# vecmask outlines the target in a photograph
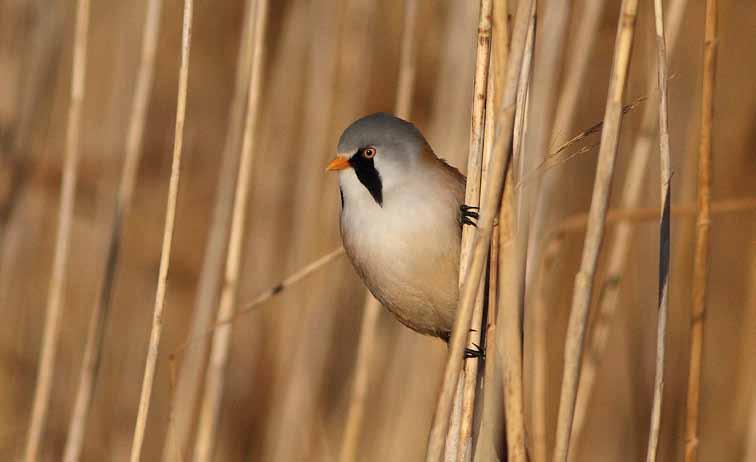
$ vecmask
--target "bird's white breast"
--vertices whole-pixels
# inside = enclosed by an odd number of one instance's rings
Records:
[[[421,181],[409,182],[384,191],[382,206],[377,203],[350,168],[340,174],[340,185],[344,199],[341,217],[341,231],[345,248],[355,267],[373,294],[406,325],[422,333],[440,335],[451,329],[458,296],[458,271],[460,231],[458,213],[463,187],[458,184],[448,185],[448,177],[431,170]]]

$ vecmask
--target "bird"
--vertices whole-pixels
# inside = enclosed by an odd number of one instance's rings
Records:
[[[423,135],[412,123],[387,113],[375,113],[360,118],[349,125],[339,137],[336,156],[327,166],[325,170],[338,173],[341,202],[340,231],[345,251],[355,270],[369,290],[402,324],[419,333],[441,338],[448,343],[450,337],[459,296],[458,281],[462,225],[475,223],[477,208],[464,205],[466,179],[458,170],[437,156]]]

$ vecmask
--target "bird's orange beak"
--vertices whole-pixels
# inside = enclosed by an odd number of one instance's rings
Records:
[[[341,156],[336,156],[327,166],[325,171],[336,171],[345,169],[350,167],[349,161],[347,157]]]

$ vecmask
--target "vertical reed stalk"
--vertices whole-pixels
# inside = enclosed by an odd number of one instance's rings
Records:
[[[510,159],[509,152],[514,122],[514,108],[518,79],[522,65],[532,0],[524,0],[518,4],[511,51],[501,113],[498,118],[494,149],[489,169],[491,179],[482,195],[480,215],[477,231],[473,238],[473,251],[466,256],[468,270],[466,279],[460,291],[460,300],[451,337],[449,353],[428,443],[426,458],[428,462],[441,460],[458,377],[462,368],[463,354],[475,300],[479,291],[479,286],[487,259],[494,219],[499,211],[504,182]]]
[[[340,100],[335,97],[344,70],[358,68],[362,62],[349,68],[341,66],[341,38],[345,32],[345,3],[354,9],[353,2],[330,2],[319,0],[293,3],[284,16],[283,29],[289,31],[278,47],[277,58],[271,62],[271,76],[280,81],[281,90],[289,87],[284,78],[291,74],[291,69],[304,66],[301,108],[289,109],[271,107],[279,113],[290,117],[301,114],[298,140],[289,142],[290,149],[298,150],[305,146],[311,155],[298,156],[292,191],[294,202],[288,236],[293,245],[287,248],[287,258],[280,263],[286,267],[300,264],[301,258],[311,258],[332,245],[321,238],[314,239],[310,229],[322,227],[322,218],[332,216],[330,206],[323,203],[326,175],[314,175],[313,172],[321,172],[332,152],[336,106]],[[295,291],[289,295],[288,306],[309,307],[303,310],[282,310],[280,315],[270,319],[274,332],[276,357],[288,357],[275,368],[272,387],[275,392],[275,411],[267,418],[263,459],[286,460],[301,457],[306,435],[288,435],[287,427],[292,419],[298,419],[301,423],[314,421],[312,402],[325,370],[322,365],[331,342],[322,340],[330,337],[334,317],[311,317],[308,313],[321,311],[313,305],[313,289],[317,291],[325,281],[320,284],[307,284],[307,289]],[[317,322],[322,336],[313,342],[307,339],[309,322]],[[362,37],[359,31],[366,29],[365,22],[355,21],[353,38],[357,41]],[[346,103],[358,107],[357,99],[340,93]],[[300,64],[299,49],[307,61]],[[301,386],[295,382],[303,377],[307,377]],[[290,342],[291,337],[299,338],[299,342]],[[357,94],[364,85],[355,88]]]
[[[468,442],[464,433],[460,434],[464,451],[460,460],[464,462],[471,460],[473,446],[475,447],[474,456],[476,461],[491,460],[502,457],[504,449],[503,432],[504,410],[499,355],[496,340],[496,326],[499,310],[499,284],[500,246],[508,241],[511,232],[510,225],[512,213],[511,190],[511,173],[505,183],[505,190],[499,215],[499,224],[493,229],[489,261],[488,300],[487,323],[481,328],[486,327],[485,343],[486,353],[481,389],[483,395],[477,400],[482,402],[477,438],[470,437]],[[496,116],[501,109],[502,94],[509,50],[508,0],[493,0],[491,59],[488,78],[489,82],[486,106],[486,111],[483,168],[484,177],[488,179],[490,160],[493,154]],[[476,388],[470,387],[474,393]]]
[[[461,462],[471,459],[472,453],[473,421],[476,408],[476,401],[480,360],[474,356],[466,360],[460,377],[463,381],[461,411],[459,429],[456,439],[458,440],[456,458],[446,457]],[[485,281],[483,280],[473,313],[468,341],[469,348],[473,349],[477,346],[483,347],[481,343],[481,329],[485,327],[483,323],[483,312]],[[449,453],[449,448],[447,448],[447,456]]]
[[[603,356],[609,336],[611,323],[619,301],[620,280],[624,272],[630,253],[627,248],[633,240],[636,228],[630,223],[620,223],[612,231],[608,240],[607,270],[600,287],[605,288],[598,304],[596,322],[589,340],[590,344],[581,373],[573,429],[573,437],[576,442],[581,441],[587,414],[596,380],[600,360]],[[619,203],[623,209],[637,208],[640,204],[652,148],[652,135],[654,125],[658,123],[657,105],[648,104],[644,106],[639,136],[635,140],[626,171],[626,177],[620,195]],[[668,7],[667,33],[669,56],[674,52],[680,33],[683,16],[686,10],[687,0],[670,0]],[[654,88],[656,76],[651,74],[646,88]]]
[[[24,461],[31,462],[38,460],[42,437],[46,423],[53,381],[63,304],[64,290],[67,274],[66,268],[71,237],[80,150],[79,146],[82,108],[86,82],[87,46],[90,5],[90,0],[78,0],[75,23],[70,94],[65,144],[64,161],[54,258],[47,299],[44,331],[31,414],[24,456]]]
[[[377,335],[377,325],[381,308],[380,303],[367,291],[357,353],[355,374],[347,416],[343,440],[339,457],[340,462],[349,462],[355,460],[361,434],[371,362],[375,355],[375,347]],[[402,34],[400,64],[395,109],[396,116],[407,120],[411,115],[413,90],[415,83],[415,65],[417,50],[415,42],[418,4],[416,0],[405,0],[404,22]]]
[[[515,227],[511,255],[502,261],[509,263],[509,269],[503,272],[509,279],[507,283],[502,283],[502,296],[507,302],[503,304],[502,326],[507,335],[503,338],[508,356],[505,362],[508,377],[505,381],[505,386],[513,395],[507,401],[507,407],[512,409],[507,426],[512,432],[513,441],[517,446],[510,445],[514,453],[510,455],[514,460],[523,460],[527,458],[524,447],[525,432],[523,427],[522,358],[522,320],[525,307],[525,291],[527,276],[533,266],[526,264],[531,257],[536,259],[541,249],[533,243],[539,234],[538,210],[543,208],[540,175],[534,187],[525,182],[518,190],[517,203],[517,222]],[[521,85],[529,85],[528,93],[532,98],[522,110],[525,120],[534,127],[521,135],[525,145],[515,152],[515,162],[525,172],[530,172],[547,157],[548,147],[556,102],[556,90],[558,85],[567,28],[571,12],[571,4],[567,2],[549,2],[546,7],[534,52],[535,60],[532,81],[525,80]],[[538,455],[544,457],[545,447],[545,431],[538,431],[539,437],[534,439],[533,448],[538,450]],[[531,217],[535,218],[533,230],[531,234]],[[524,179],[522,173],[518,180]]]
[[[750,409],[749,422],[746,437],[746,446],[743,460],[754,460],[756,457],[756,399],[752,399]]]
[[[502,202],[500,213],[501,246],[499,260],[499,303],[501,307],[499,321],[500,325],[495,343],[501,353],[502,375],[506,427],[507,457],[514,462],[523,462],[527,460],[526,435],[524,417],[522,347],[523,334],[522,329],[522,281],[518,281],[524,270],[524,257],[527,240],[521,227],[524,217],[528,216],[528,211],[522,209],[522,193],[515,197],[510,190],[508,203]],[[531,64],[534,54],[536,26],[536,2],[532,2],[529,14],[524,60],[519,78],[515,109],[515,119],[513,138],[513,165],[524,166],[525,139],[527,134],[529,97],[531,81]],[[516,176],[509,174],[510,180]]]
[[[557,280],[553,276],[553,268],[561,250],[563,239],[559,238],[552,238],[547,234],[543,248],[533,282],[534,288],[534,298],[528,309],[533,311],[533,355],[534,359],[532,381],[532,418],[533,426],[532,445],[533,449],[532,456],[534,462],[544,462],[548,460],[548,448],[547,413],[549,408],[548,381],[548,355],[549,301],[546,297],[553,292],[552,287],[557,286]]]
[[[519,264],[524,252],[519,249],[524,230],[520,228],[522,218],[529,215],[522,208],[522,195],[513,196],[510,184],[507,203],[502,199],[499,228],[501,232],[499,254],[499,321],[500,325],[495,342],[496,346],[501,351],[502,379],[504,399],[504,411],[508,460],[517,461],[525,461],[527,457],[525,446],[525,428],[522,387],[522,319],[521,288],[517,280],[522,273]],[[512,147],[512,160],[521,172],[524,166],[525,139],[527,132],[532,63],[535,46],[536,20],[536,3],[532,2],[529,15],[527,36],[525,42],[525,53],[517,87],[517,96],[515,102],[515,120]],[[508,179],[512,180],[515,176],[510,174]]]
[[[563,79],[554,111],[554,115],[547,143],[543,144],[544,151],[539,152],[539,162],[546,158],[557,140],[567,134],[572,128],[575,115],[579,107],[578,98],[585,82],[592,54],[595,48],[601,19],[607,2],[603,0],[585,0],[577,13],[574,39],[570,37],[571,46],[565,45],[565,49],[570,47],[570,53],[564,58]],[[548,395],[546,391],[547,345],[547,328],[549,321],[549,312],[544,298],[530,289],[530,284],[526,284],[525,304],[532,315],[534,329],[533,336],[533,392],[531,396],[532,419],[533,427],[531,436],[533,452],[532,456],[537,461],[545,461],[547,457],[547,423]],[[562,185],[563,177],[553,173],[547,172],[537,175],[538,181],[536,203],[532,211],[533,221],[527,258],[526,282],[546,276],[536,265],[541,262],[540,253],[546,250],[540,247],[546,227],[556,219],[559,212],[557,202],[558,188]],[[557,279],[543,282],[548,285],[561,284]],[[561,31],[562,41],[568,37],[566,31]]]
[[[251,174],[256,146],[256,135],[259,113],[259,105],[262,82],[264,43],[267,20],[268,0],[256,0],[254,18],[253,58],[249,82],[247,108],[240,162],[239,174],[237,178],[230,238],[225,267],[225,274],[217,319],[222,322],[234,316],[237,301],[238,287]],[[211,460],[215,441],[222,397],[225,371],[231,342],[231,323],[226,323],[217,328],[212,343],[209,366],[206,372],[204,394],[199,421],[194,456],[195,462],[205,462]]]
[[[524,176],[524,164],[522,161],[523,157],[521,152],[525,143],[525,136],[527,132],[527,118],[532,66],[532,60],[534,53],[534,46],[536,22],[535,17],[535,6],[533,6],[529,20],[525,46],[525,50],[517,88],[513,141],[512,142],[512,157],[515,167],[513,175],[513,179],[518,183]],[[515,198],[517,202],[515,205],[515,223],[519,221],[519,215],[522,211],[518,204],[521,199],[519,194]]]
[[[565,63],[565,78],[559,95],[554,118],[551,143],[555,143],[560,138],[567,134],[571,130],[578,105],[578,99],[582,86],[585,81],[589,67],[591,55],[596,44],[601,19],[607,2],[603,0],[586,0],[584,4],[584,8],[579,15],[574,42],[573,53]]]
[[[464,370],[460,374],[457,384],[449,426],[445,440],[445,449],[443,459],[446,462],[456,462],[460,444],[459,437],[461,431],[462,411],[464,395]]]
[[[332,48],[323,49],[316,35],[311,51],[311,72],[323,71],[332,73],[333,79],[320,81],[321,76],[311,76],[312,89],[306,110],[307,143],[315,139],[313,149],[322,149],[319,154],[328,153],[329,137],[309,133],[313,128],[322,126],[322,135],[333,134],[340,119],[365,103],[367,86],[352,84],[371,74],[372,58],[366,51],[370,49],[376,8],[378,3],[373,0],[347,0],[341,3],[338,14],[317,15],[316,30],[327,27],[322,34],[333,38]],[[311,306],[304,314],[296,311],[290,312],[291,320],[286,324],[279,324],[290,337],[292,324],[301,331],[299,343],[290,348],[291,364],[283,378],[276,411],[267,426],[270,444],[263,457],[272,460],[298,460],[309,456],[312,443],[319,443],[312,433],[302,432],[292,436],[288,430],[294,418],[305,428],[318,428],[322,420],[318,403],[319,391],[328,373],[327,363],[337,317],[325,316]],[[304,201],[300,205],[310,204],[310,209],[296,219],[304,224],[320,223],[320,218],[335,211],[335,201],[324,207],[312,201]],[[312,183],[312,174],[307,174],[301,185],[305,191],[314,189],[317,199],[324,192],[321,183],[323,175],[318,175],[317,183]],[[307,336],[313,331],[309,328],[316,325],[318,334],[317,339]],[[313,242],[319,248],[326,244],[322,238]],[[301,303],[312,305],[312,293]],[[334,67],[324,69],[323,58]],[[316,8],[317,2],[311,3],[310,11]],[[292,343],[283,336],[281,342]],[[325,162],[321,158],[319,172]],[[309,235],[309,242],[308,246],[314,245]]]
[[[163,451],[163,462],[171,462],[179,458],[187,446],[194,422],[197,396],[201,382],[199,378],[204,366],[210,338],[206,333],[212,328],[214,321],[213,314],[217,306],[219,289],[230,226],[242,134],[250,75],[253,49],[253,0],[245,0],[245,14],[237,58],[235,82],[217,186],[210,228],[200,273],[192,320],[192,326],[188,336],[191,340],[181,357],[181,363],[170,411],[169,426]]]
[[[162,0],[149,0],[147,4],[140,59],[126,141],[125,156],[116,202],[115,210],[107,245],[104,276],[98,289],[97,302],[90,318],[78,387],[63,456],[64,462],[73,462],[80,459],[86,432],[86,428],[102,352],[105,328],[110,310],[116,270],[119,262],[120,246],[124,218],[130,207],[137,177],[139,163],[141,158],[143,136],[152,87],[154,68],[162,5]]]
[[[697,460],[699,440],[700,385],[702,365],[704,320],[706,303],[706,289],[709,270],[709,242],[711,186],[712,134],[714,90],[717,52],[717,0],[707,0],[704,37],[703,78],[698,167],[697,231],[695,248],[692,289],[692,301],[690,333],[690,359],[688,380],[685,443],[685,462],[693,462]]]
[[[483,371],[479,370],[480,363],[478,358],[469,358],[465,361],[463,374],[464,378],[463,399],[458,453],[457,460],[462,462],[471,460],[473,443],[473,432],[474,414],[480,399],[476,400],[478,388],[478,380]],[[481,188],[485,188],[488,172],[488,167],[493,150],[493,139],[496,108],[495,82],[501,71],[494,70],[496,59],[493,52],[494,45],[492,41],[485,106],[484,147],[481,174]],[[493,324],[497,308],[495,296],[498,292],[498,268],[494,266],[494,258],[498,263],[498,249],[499,239],[498,226],[494,225],[490,254],[488,299],[486,308],[490,314],[489,318]],[[484,345],[483,340],[487,342],[490,337],[483,337],[481,333],[489,323],[483,324],[484,292],[485,284],[481,282],[481,292],[478,296],[473,314],[467,347],[472,349]],[[493,31],[495,27],[492,23],[492,40],[494,35]]]
[[[395,106],[395,112],[397,116],[404,119],[408,119],[411,117],[412,105],[415,83],[417,51],[416,41],[417,31],[418,7],[417,0],[405,0],[405,6],[399,68],[398,83]]]
[[[357,353],[356,367],[345,427],[343,440],[338,461],[345,462],[351,462],[357,460],[357,451],[359,444],[364,416],[367,393],[369,373],[372,360],[375,356],[375,344],[377,340],[377,322],[379,317],[381,306],[379,301],[367,293],[361,328],[361,333]]]
[[[489,69],[491,61],[491,39],[493,0],[481,0],[477,32],[476,63],[473,86],[473,97],[470,132],[465,199],[465,205],[479,207],[481,203],[480,192],[483,180],[484,142],[486,123],[486,103],[488,99],[489,79]],[[456,395],[462,400],[458,426],[453,423],[448,431],[446,447],[447,460],[463,460],[465,452],[472,446],[467,443],[472,433],[472,421],[475,404],[475,392],[479,362],[478,358],[468,358],[459,379],[459,386],[463,388],[462,393]],[[468,345],[474,349],[473,343],[480,344],[480,333],[483,308],[482,286],[474,305],[469,328]],[[470,253],[474,228],[470,226],[463,226],[460,257],[459,285],[463,284],[468,270],[466,256]]]
[[[480,205],[480,201],[485,120],[485,106],[491,47],[491,22],[492,0],[481,0],[477,33],[476,64],[474,79],[474,87],[467,169],[467,176],[465,198],[465,205],[476,207]],[[466,225],[463,229],[460,256],[460,268],[459,277],[460,285],[464,282],[469,268],[467,258],[472,250],[472,243],[476,228]]]
[[[560,79],[568,26],[572,9],[571,2],[557,2],[547,2],[536,39],[534,54],[533,76],[531,85],[532,103],[528,109],[528,117],[533,129],[526,132],[525,150],[519,161],[527,174],[547,159],[556,107],[556,95]],[[537,261],[540,249],[537,245],[542,231],[541,221],[544,214],[538,212],[545,207],[544,200],[549,198],[541,191],[542,175],[537,175],[534,186],[531,182],[523,182],[519,188],[518,201],[519,206],[514,249],[516,262],[513,288],[517,291],[512,299],[518,303],[523,311],[526,274],[531,274],[533,266],[525,264],[528,260]],[[533,220],[533,231],[531,234],[531,216]]]
[[[557,426],[556,444],[553,462],[567,462],[571,430],[574,413],[584,336],[594,277],[604,232],[604,227],[621,128],[623,98],[635,29],[638,0],[623,0],[618,24],[613,63],[608,92],[596,176],[589,214],[588,224],[580,269],[575,278],[574,291],[565,347],[565,362]]]
[[[756,460],[756,396],[753,392],[753,373],[755,361],[751,357],[751,366],[743,368],[744,372],[741,377],[745,379],[741,384],[742,395],[747,399],[742,400],[750,403],[745,411],[745,426],[744,456],[743,460],[749,461]],[[753,345],[753,340],[752,333],[756,331],[756,285],[751,284],[747,294],[745,306],[746,314],[745,330],[743,331],[742,338],[743,352]],[[756,245],[751,246],[749,267],[746,274],[750,281],[756,280]],[[712,212],[717,211],[713,208]],[[751,376],[748,375],[750,371]]]
[[[657,52],[657,67],[659,94],[659,136],[660,158],[660,198],[661,202],[660,225],[659,272],[659,300],[657,336],[656,368],[654,386],[654,392],[647,458],[647,462],[656,462],[661,422],[664,376],[666,330],[668,305],[670,258],[670,248],[671,160],[668,121],[668,101],[667,84],[668,80],[667,57],[662,5],[661,0],[654,0],[655,24]]]
[[[180,65],[171,174],[170,178],[159,270],[151,331],[139,404],[130,456],[131,462],[138,462],[141,458],[141,452],[146,428],[162,330],[162,321],[165,302],[166,290],[178,196],[186,106],[193,6],[193,0],[184,0],[181,60]]]
[[[471,460],[473,444],[475,448],[474,455],[476,461],[493,460],[500,458],[503,452],[501,441],[503,417],[503,401],[501,391],[501,382],[497,362],[500,355],[495,340],[498,305],[499,245],[494,243],[500,239],[500,226],[495,226],[492,236],[492,243],[490,257],[488,291],[488,307],[486,325],[486,354],[481,387],[483,392],[481,398],[482,404],[480,421],[477,438],[470,438],[470,442],[462,441],[462,445],[469,444],[471,449],[466,449],[461,460],[465,462]],[[508,194],[511,188],[507,186],[504,194]]]

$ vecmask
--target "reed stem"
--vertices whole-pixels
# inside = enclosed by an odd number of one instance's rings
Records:
[[[616,156],[618,148],[622,115],[623,99],[635,29],[638,0],[623,0],[618,23],[614,57],[608,92],[596,175],[588,220],[588,225],[580,268],[575,278],[574,290],[564,354],[565,361],[557,425],[556,445],[553,460],[559,462],[567,461],[582,356],[583,342],[594,278],[603,237]]]
[[[78,0],[75,22],[70,95],[65,143],[64,160],[54,257],[48,292],[43,336],[31,414],[24,455],[25,462],[34,462],[38,460],[42,437],[47,419],[49,404],[53,385],[63,305],[64,292],[67,276],[67,266],[73,219],[80,152],[81,113],[86,84],[87,51],[90,8],[90,0]]]
[[[427,462],[435,462],[441,460],[459,374],[462,368],[463,352],[477,294],[489,251],[494,219],[499,212],[503,187],[510,160],[509,149],[512,138],[514,122],[514,106],[518,80],[522,65],[532,0],[524,0],[518,4],[509,63],[501,113],[497,117],[494,151],[489,168],[492,177],[482,195],[480,215],[477,230],[473,239],[473,251],[466,257],[468,273],[460,292],[460,300],[451,337],[449,353],[428,442],[426,457]]]
[[[250,75],[245,123],[239,170],[234,198],[234,206],[229,243],[226,260],[224,281],[217,318],[219,323],[234,316],[237,302],[238,286],[241,267],[245,225],[247,216],[247,207],[252,169],[257,146],[257,132],[260,100],[267,19],[268,0],[255,0],[255,13],[250,17],[254,20],[253,55]],[[217,329],[213,338],[210,356],[210,361],[205,377],[204,397],[202,402],[194,454],[194,462],[206,462],[211,460],[215,441],[225,378],[225,371],[231,344],[231,324],[225,324]]]
[[[708,276],[709,272],[709,252],[712,146],[713,106],[717,51],[717,14],[718,4],[717,0],[707,0],[704,37],[703,78],[698,167],[697,220],[692,289],[692,301],[690,327],[690,356],[687,395],[685,441],[685,462],[695,462],[698,456],[699,436],[700,391],[703,349],[703,340]]]
[[[598,302],[596,322],[589,337],[589,344],[580,377],[573,430],[573,439],[577,442],[582,441],[588,410],[594,391],[600,361],[603,357],[610,334],[610,330],[620,298],[619,293],[622,287],[621,280],[626,270],[627,262],[631,253],[629,249],[635,237],[636,228],[629,223],[622,223],[613,229],[607,240],[606,273],[600,285],[604,290]],[[658,105],[648,104],[643,107],[640,134],[636,137],[626,169],[626,176],[619,197],[620,209],[630,209],[639,207],[649,171],[649,161],[651,157],[654,127],[658,122]],[[669,57],[674,52],[680,33],[688,0],[671,0],[668,4],[666,35]],[[657,76],[651,73],[647,83],[647,89],[656,86]]]
[[[481,203],[480,191],[486,179],[483,173],[485,140],[489,136],[485,130],[490,124],[486,117],[487,106],[490,102],[489,90],[492,84],[489,78],[489,72],[491,61],[491,44],[493,0],[481,0],[480,5],[476,44],[476,63],[473,86],[473,98],[470,131],[465,198],[465,205],[479,207]],[[460,421],[451,425],[446,440],[447,460],[455,458],[460,461],[464,460],[466,454],[471,448],[472,423],[475,405],[475,392],[479,362],[478,358],[468,358],[458,380],[463,392],[457,394],[457,399],[461,399],[461,411],[458,415]],[[483,288],[482,285],[474,306],[468,336],[468,347],[474,348],[474,344],[480,345],[481,324],[483,309]],[[468,269],[466,257],[470,252],[474,230],[472,226],[463,226],[460,256],[459,284],[463,284]]]
[[[655,24],[657,52],[657,68],[659,92],[659,136],[660,158],[660,197],[661,203],[660,224],[659,271],[659,303],[657,327],[657,339],[656,368],[654,384],[654,392],[647,458],[647,462],[655,462],[657,457],[661,420],[664,381],[668,306],[670,258],[670,250],[671,160],[668,121],[668,98],[667,85],[668,79],[667,56],[662,4],[661,0],[654,0]]]
[[[192,26],[193,0],[184,0],[181,60],[180,64],[172,163],[167,201],[159,270],[152,324],[138,409],[130,456],[131,462],[141,461],[141,452],[144,440],[156,369],[163,324],[163,316],[167,283],[178,198],[178,190],[180,177],[188,82],[189,60]]]
[[[200,375],[205,367],[210,335],[202,335],[208,332],[213,332],[222,276],[224,269],[224,258],[227,251],[227,242],[229,237],[241,146],[253,50],[254,0],[246,0],[245,11],[236,64],[235,82],[220,165],[210,227],[198,281],[190,331],[187,337],[192,340],[190,347],[183,351],[169,413],[168,430],[163,450],[163,462],[171,462],[181,457],[187,447],[195,420],[197,396],[201,385]]]
[[[95,305],[89,323],[80,376],[63,457],[64,462],[73,462],[79,460],[82,452],[91,405],[102,353],[105,329],[111,307],[116,271],[120,258],[120,242],[122,234],[124,217],[130,209],[142,152],[142,143],[153,82],[154,68],[162,5],[162,0],[149,0],[147,4],[140,59],[126,141],[125,156],[107,248],[105,263],[105,273],[99,287]]]

